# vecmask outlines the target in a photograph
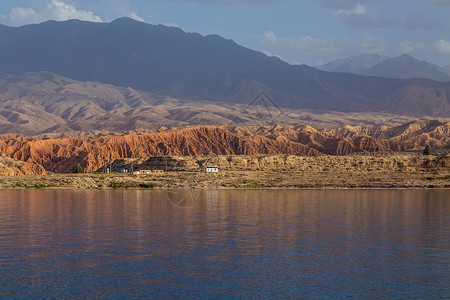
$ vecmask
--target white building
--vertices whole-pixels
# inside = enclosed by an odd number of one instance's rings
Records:
[[[216,166],[210,165],[206,167],[206,172],[209,173],[218,173],[219,169],[218,171],[218,166]]]

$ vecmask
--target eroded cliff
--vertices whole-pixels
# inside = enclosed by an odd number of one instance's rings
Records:
[[[331,130],[317,130],[308,126],[283,126],[247,127],[225,126],[201,126],[172,129],[162,129],[157,132],[125,134],[114,134],[91,136],[51,138],[47,136],[35,137],[25,137],[13,134],[0,136],[0,151],[7,157],[39,166],[50,172],[71,172],[78,163],[88,172],[96,171],[112,160],[122,158],[139,158],[155,156],[188,156],[233,155],[284,154],[303,156],[338,155],[346,155],[354,153],[387,153],[409,151],[420,151],[428,144],[434,150],[450,150],[450,126],[449,122],[433,121],[418,121],[396,127],[379,126],[375,127],[352,127],[348,126]]]

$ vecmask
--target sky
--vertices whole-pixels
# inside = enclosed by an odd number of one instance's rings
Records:
[[[376,54],[390,56],[409,54],[417,58],[442,66],[450,65],[450,0],[205,0],[0,0],[0,23],[9,26],[19,26],[38,23],[48,20],[59,20],[78,19],[97,22],[109,22],[120,17],[126,16],[151,24],[160,24],[179,27],[188,32],[197,32],[204,35],[211,34],[218,34],[246,47],[263,52],[271,56],[276,56],[292,64],[306,64],[314,66],[336,59],[361,54]]]

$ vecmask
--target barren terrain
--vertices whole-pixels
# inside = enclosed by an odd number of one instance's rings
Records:
[[[53,138],[49,136],[27,137],[12,134],[0,136],[0,151],[3,156],[42,167],[48,172],[57,172],[64,173],[71,172],[78,164],[87,172],[97,171],[115,159],[136,158],[145,158],[159,156],[182,156],[239,155],[281,154],[302,156],[345,155],[360,153],[392,154],[397,153],[421,153],[426,145],[430,146],[434,154],[447,153],[450,149],[450,123],[436,120],[428,121],[418,121],[398,126],[353,127],[349,126],[330,130],[318,130],[306,125],[296,126],[252,126],[248,127],[232,126],[199,126],[170,129],[162,128],[155,132],[116,134]]]
[[[276,96],[267,97],[262,95],[246,105],[228,102],[196,101],[187,101],[140,91],[130,88],[117,87],[96,82],[81,82],[46,72],[23,74],[19,76],[0,74],[0,134],[13,133],[24,135],[44,135],[59,136],[63,134],[74,136],[89,134],[143,130],[157,130],[162,127],[168,128],[192,125],[262,126],[279,124],[292,126],[307,125],[317,129],[331,129],[346,126],[374,126],[379,125],[396,126],[417,120],[414,111],[420,108],[424,113],[419,115],[425,119],[430,119],[429,115],[442,116],[441,120],[448,121],[446,98],[449,94],[429,88],[413,87],[400,91],[387,101],[379,103],[378,109],[364,112],[342,112],[334,111],[284,108],[279,105],[279,100]],[[419,101],[414,103],[416,93],[428,99],[426,105]],[[251,94],[256,98],[260,91],[254,90]]]
[[[158,175],[137,175],[114,173],[105,174],[101,173],[81,174],[60,174],[25,176],[8,176],[0,177],[0,188],[82,188],[86,189],[123,188],[304,188],[450,188],[450,156],[391,156],[385,157],[351,156],[334,156],[304,157],[284,155],[267,155],[265,156],[242,156],[184,157],[173,157],[167,165],[170,170]],[[128,160],[119,160],[112,163],[113,171],[117,171],[122,167],[132,163],[136,169],[145,169],[153,167],[165,168],[164,160],[158,159],[151,160],[132,159]],[[204,172],[205,163],[216,163],[219,167],[219,174],[209,174]]]

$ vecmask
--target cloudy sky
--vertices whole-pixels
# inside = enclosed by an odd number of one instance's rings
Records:
[[[391,56],[395,56],[407,53],[421,59],[443,66],[450,65],[450,0],[0,0],[0,23],[11,26],[42,22],[51,19],[56,20],[79,19],[100,22],[109,22],[119,17],[127,16],[152,24],[162,24],[180,27],[186,31],[204,34],[218,34],[247,47],[280,57],[289,63],[315,65],[335,59],[365,53],[374,53]]]

